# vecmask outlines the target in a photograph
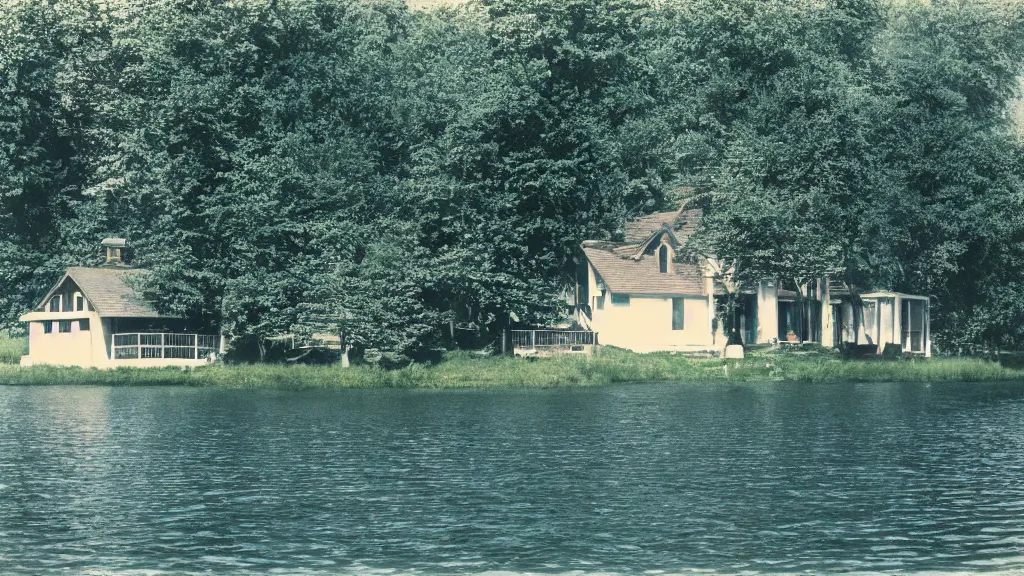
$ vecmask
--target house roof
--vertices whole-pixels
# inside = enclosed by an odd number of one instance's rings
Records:
[[[640,217],[629,222],[625,226],[625,243],[640,243],[666,226],[676,237],[681,243],[685,243],[687,239],[695,230],[700,217],[701,211],[695,208],[687,209],[682,206],[678,210],[656,213]]]
[[[669,273],[661,273],[657,256],[644,255],[653,243],[660,241],[662,235],[668,234],[672,245],[683,245],[696,228],[701,211],[695,209],[656,213],[638,218],[625,224],[626,241],[621,243],[601,241],[585,241],[582,246],[583,252],[606,286],[614,293],[626,293],[642,295],[707,295],[704,277],[696,263],[677,260],[673,262]]]
[[[671,273],[660,273],[657,257],[650,257],[637,260],[630,258],[624,258],[616,254],[595,248],[584,248],[583,251],[607,287],[614,293],[621,293],[651,295],[706,295],[705,284],[701,271],[695,264],[684,262],[673,262]]]
[[[160,314],[136,292],[129,282],[131,276],[146,275],[149,271],[129,268],[101,267],[96,268],[82,267],[73,267],[68,269],[65,275],[46,296],[40,304],[41,307],[67,279],[71,279],[78,287],[101,317],[121,317],[152,318],[165,317]]]

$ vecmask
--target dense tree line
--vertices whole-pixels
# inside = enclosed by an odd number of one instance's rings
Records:
[[[282,333],[344,333],[351,343],[392,363],[424,357],[457,343],[485,344],[511,321],[542,322],[562,315],[581,239],[617,237],[626,218],[678,203],[677,189],[692,186],[708,214],[693,249],[736,261],[742,277],[806,278],[828,272],[861,289],[884,287],[933,295],[935,327],[947,348],[980,344],[1019,345],[1024,341],[1024,219],[1024,149],[1010,111],[1024,60],[1024,9],[1016,3],[949,1],[894,3],[872,0],[545,0],[488,0],[431,12],[410,11],[398,0],[163,1],[151,3],[27,0],[0,0],[0,325],[11,327],[70,263],[95,263],[97,240],[108,235],[130,238],[136,263],[155,271],[147,290],[163,310],[224,328],[242,344]]]

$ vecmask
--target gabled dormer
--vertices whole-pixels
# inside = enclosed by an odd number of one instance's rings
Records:
[[[85,317],[90,313],[97,313],[102,317],[141,318],[157,318],[161,317],[141,295],[136,293],[131,277],[148,274],[143,270],[133,269],[125,263],[124,258],[127,244],[124,239],[108,238],[102,242],[105,258],[104,264],[98,267],[71,267],[36,306],[33,312],[24,317],[22,321],[30,321],[47,317],[74,318]]]
[[[656,260],[659,273],[666,274],[672,274],[677,251],[681,243],[672,229],[667,224],[652,234],[638,245],[632,257],[635,261],[650,258]]]

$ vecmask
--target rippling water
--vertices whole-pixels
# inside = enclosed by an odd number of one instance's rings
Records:
[[[1024,384],[659,385],[542,390],[272,392],[169,388],[0,388],[0,574],[476,574],[491,571],[522,573],[771,573],[1024,571]]]

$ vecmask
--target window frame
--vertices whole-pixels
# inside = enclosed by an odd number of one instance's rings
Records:
[[[66,333],[71,333],[72,329],[72,320],[58,320],[58,332],[63,334]]]
[[[53,332],[53,321],[44,321],[42,322],[43,328],[43,333],[46,334],[52,334]]]
[[[630,307],[631,301],[630,294],[626,293],[611,293],[611,302],[612,306],[621,307]]]
[[[55,295],[51,297],[48,303],[48,312],[61,312],[62,299],[60,295]]]
[[[78,319],[78,331],[83,332],[91,330],[90,321],[88,318]]]
[[[862,324],[861,332],[869,344],[878,344],[878,302],[873,300],[863,301],[861,308]]]
[[[671,318],[673,331],[685,331],[685,298],[679,297],[672,297],[672,313]]]
[[[659,272],[665,274],[671,273],[671,264],[670,249],[667,245],[663,244],[658,248],[658,256]]]

